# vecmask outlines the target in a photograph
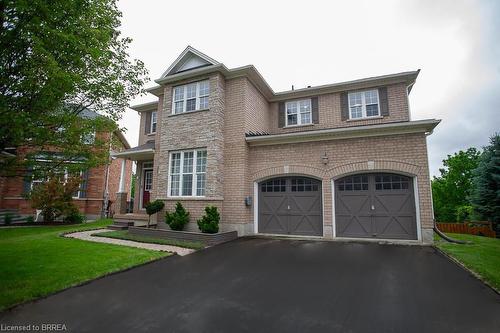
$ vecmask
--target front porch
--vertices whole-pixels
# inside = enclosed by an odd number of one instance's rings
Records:
[[[129,226],[142,226],[147,225],[148,217],[144,208],[151,199],[153,184],[153,165],[155,141],[151,140],[142,145],[136,147],[112,154],[113,157],[119,158],[123,159],[120,177],[119,190],[116,196],[116,205],[115,214],[113,218],[114,223],[108,228],[116,230],[121,230],[128,229]],[[125,160],[133,160],[136,164],[136,174],[134,199],[133,206],[130,208],[127,202],[128,193],[124,186],[125,172]],[[151,226],[157,223],[152,221]]]

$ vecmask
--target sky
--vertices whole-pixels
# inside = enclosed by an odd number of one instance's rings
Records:
[[[150,87],[189,44],[230,68],[253,64],[275,91],[289,90],[293,84],[297,88],[340,82],[374,76],[422,69],[410,95],[410,109],[412,120],[435,118],[443,120],[428,138],[428,149],[431,175],[438,175],[443,160],[449,154],[471,147],[480,148],[488,143],[489,137],[500,130],[500,1],[491,0],[475,1],[442,0],[368,1],[259,1],[198,1],[122,0],[117,4],[123,14],[121,30],[122,34],[133,39],[129,49],[131,57],[142,60],[149,72],[150,81],[146,87]],[[127,129],[126,136],[133,147],[137,144],[139,129],[139,115],[129,108],[119,124]],[[136,97],[130,105],[156,100],[153,95]]]

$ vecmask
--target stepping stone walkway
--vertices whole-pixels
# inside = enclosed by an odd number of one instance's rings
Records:
[[[137,241],[126,240],[104,237],[98,237],[91,235],[102,232],[113,231],[108,229],[101,229],[97,230],[92,230],[77,232],[66,234],[63,236],[65,237],[78,239],[95,242],[127,246],[151,250],[158,251],[162,251],[167,252],[176,253],[181,256],[187,255],[196,251],[194,250],[176,246],[159,244],[136,242]]]

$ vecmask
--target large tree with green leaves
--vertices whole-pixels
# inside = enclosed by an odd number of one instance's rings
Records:
[[[39,153],[57,148],[61,160],[70,161],[78,159],[83,169],[107,162],[108,140],[98,138],[94,144],[82,144],[82,138],[97,132],[108,132],[116,129],[116,123],[133,97],[142,92],[147,73],[142,62],[130,59],[128,49],[131,39],[122,36],[119,31],[121,15],[114,0],[0,0],[0,175],[13,175],[30,164]],[[81,113],[88,108],[98,113],[103,117],[89,118],[81,117]],[[12,156],[12,148],[17,149],[17,153]]]
[[[472,178],[473,170],[477,167],[481,153],[475,148],[470,148],[465,151],[460,151],[452,155],[448,155],[443,162],[444,168],[439,169],[440,173],[440,177],[435,177],[432,181],[432,189],[434,212],[436,221],[443,222],[455,222],[459,220],[460,213],[465,207],[469,205],[468,196],[470,195],[472,186]]]
[[[472,191],[470,198],[472,204],[475,210],[481,219],[487,220],[492,222],[497,230],[500,225],[500,134],[495,134],[490,140],[490,145],[485,147],[477,167],[473,174]]]

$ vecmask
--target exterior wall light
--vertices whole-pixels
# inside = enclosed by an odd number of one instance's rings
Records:
[[[325,165],[327,165],[329,161],[329,159],[326,153],[326,151],[323,156],[321,156],[322,163]]]

